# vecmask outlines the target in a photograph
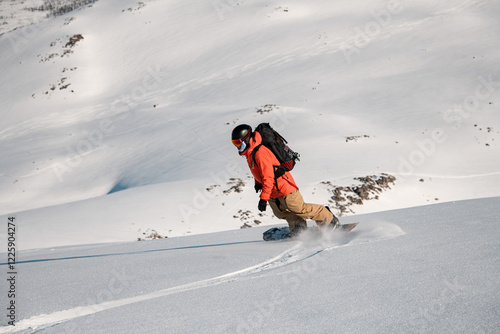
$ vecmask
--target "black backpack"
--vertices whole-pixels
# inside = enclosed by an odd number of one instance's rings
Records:
[[[290,171],[294,168],[296,161],[300,161],[299,157],[300,155],[292,150],[286,145],[287,141],[267,123],[260,123],[255,130],[262,136],[262,143],[255,147],[252,153],[252,159],[255,164],[255,155],[262,145],[268,148],[276,157],[281,164],[278,166],[274,166],[275,179],[285,174],[286,171]]]

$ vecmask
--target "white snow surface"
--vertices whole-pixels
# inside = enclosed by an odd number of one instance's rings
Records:
[[[323,181],[338,186],[356,185],[354,178],[387,173],[398,178],[389,191],[379,194],[379,199],[352,206],[352,215],[449,201],[500,196],[499,98],[500,91],[498,2],[486,1],[310,1],[219,1],[213,2],[101,0],[69,13],[26,26],[24,18],[13,31],[14,19],[8,20],[10,31],[0,35],[1,100],[0,121],[0,220],[16,215],[22,235],[18,242],[19,250],[91,243],[133,241],[153,234],[170,237],[237,229],[244,225],[273,225],[279,222],[268,212],[260,216],[256,208],[258,199],[245,161],[240,158],[228,138],[235,124],[270,122],[302,156],[293,174],[307,202],[327,204],[331,196]],[[3,16],[25,18],[28,12],[8,13],[13,4],[2,1]],[[73,47],[67,46],[71,36],[83,36]],[[243,180],[239,193],[232,187]],[[0,240],[5,240],[6,230],[0,230]],[[256,112],[268,104],[268,112]]]
[[[18,322],[16,326],[0,327],[0,333],[177,333],[496,333],[500,325],[500,269],[498,265],[499,243],[500,197],[447,203],[347,217],[346,222],[361,222],[350,234],[336,233],[319,237],[303,235],[297,240],[266,242],[261,239],[264,227],[143,242],[74,246],[22,252],[18,264]]]
[[[499,2],[479,0],[274,1],[155,1],[103,0],[55,18],[23,9],[44,1],[0,1],[0,103],[0,263],[2,267],[0,309],[7,308],[8,218],[15,218],[17,326],[0,327],[0,332],[49,333],[226,333],[339,333],[397,333],[430,332],[495,333],[500,326],[499,293],[500,91]],[[293,173],[306,202],[330,204],[330,186],[355,186],[355,178],[386,173],[398,179],[376,199],[353,206],[340,222],[361,222],[353,234],[268,243],[261,241],[261,233],[270,226],[284,225],[268,211],[260,215],[251,175],[229,140],[231,130],[239,123],[255,125],[269,121],[302,156]],[[168,239],[136,242],[158,235]],[[244,223],[255,227],[240,230]]]

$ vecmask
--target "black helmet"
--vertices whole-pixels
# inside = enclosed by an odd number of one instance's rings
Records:
[[[231,135],[232,143],[239,149],[240,153],[244,151],[248,145],[248,143],[252,133],[252,127],[246,124],[241,124],[234,128]]]
[[[246,124],[243,124],[239,125],[233,129],[231,137],[232,140],[239,139],[243,141],[250,137],[252,130],[251,126],[250,126]]]

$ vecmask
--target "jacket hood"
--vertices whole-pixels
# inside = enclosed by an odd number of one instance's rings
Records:
[[[253,132],[250,139],[249,138],[249,142],[248,146],[243,152],[239,153],[242,156],[247,156],[247,157],[252,154],[253,149],[257,146],[262,143],[262,138],[259,132]]]

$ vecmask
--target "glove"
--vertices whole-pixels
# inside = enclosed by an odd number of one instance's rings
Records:
[[[254,190],[255,188],[256,193],[257,193],[263,189],[263,187],[261,183],[255,183]]]
[[[258,202],[258,207],[259,211],[266,211],[266,209],[267,201],[260,199],[259,204]]]

